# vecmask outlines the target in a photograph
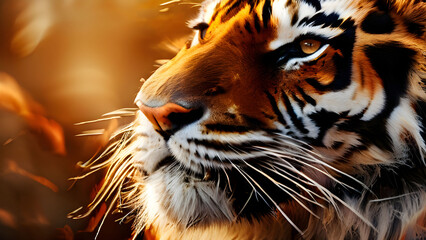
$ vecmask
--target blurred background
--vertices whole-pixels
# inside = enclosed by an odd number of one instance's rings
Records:
[[[74,183],[68,178],[80,175],[84,172],[75,164],[88,160],[107,144],[108,136],[114,128],[132,120],[132,116],[114,120],[80,125],[76,123],[102,118],[103,114],[122,108],[134,108],[133,101],[141,84],[139,79],[148,77],[164,60],[174,56],[173,50],[183,44],[191,32],[185,22],[196,16],[199,0],[190,1],[176,0],[169,2],[158,0],[0,0],[0,239],[94,239],[101,213],[81,220],[68,219],[67,214],[80,207],[88,204],[95,185],[102,179],[102,174],[95,174]],[[131,224],[119,224],[115,222],[121,214],[114,214],[107,218],[97,239],[129,239],[131,232]]]

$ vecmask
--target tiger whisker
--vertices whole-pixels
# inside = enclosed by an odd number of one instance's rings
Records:
[[[295,142],[302,144],[300,145],[291,142],[291,141],[284,141],[284,143],[289,144],[298,148],[303,151],[303,152],[308,154],[308,156],[312,156],[312,160],[326,167],[327,168],[332,170],[347,177],[361,185],[364,189],[369,189],[367,185],[349,174],[345,173],[345,172],[340,170],[321,160],[323,157],[319,154],[309,149],[302,146],[301,145],[305,145],[307,144],[301,141],[282,134],[276,134],[278,135],[285,138],[290,139]],[[268,150],[272,150],[274,149],[270,149]],[[317,156],[317,158],[315,157],[313,156]],[[283,140],[285,139],[280,139]]]
[[[111,140],[117,137],[117,136],[126,134],[128,142],[129,141],[133,138],[130,137],[130,139],[127,135],[133,132],[134,123],[131,123],[126,126],[122,128],[117,130],[115,133],[110,136],[109,140]],[[133,136],[137,134],[138,133],[133,133],[132,137]]]
[[[114,199],[111,202],[108,208],[104,214],[104,216],[102,218],[101,223],[100,221],[99,226],[96,234],[94,238],[96,240],[99,234],[105,220],[111,210],[114,205],[114,204],[117,199],[118,195],[116,195]]]
[[[182,0],[171,0],[160,4],[160,6],[163,6],[168,5],[174,3],[180,2]]]
[[[273,156],[277,158],[276,159],[281,161],[285,163],[289,166],[294,170],[298,170],[296,168],[287,161],[284,159],[290,159],[298,162],[308,167],[313,168],[320,171],[325,175],[334,178],[334,177],[324,170],[322,170],[317,167],[315,167],[297,159],[297,158],[301,158],[307,160],[306,157],[298,153],[296,154],[291,153],[291,151],[283,152],[279,152],[273,149],[270,149],[262,147],[255,147],[257,148],[261,148],[262,150],[266,150],[267,155]],[[337,183],[341,182],[336,179],[334,179]]]
[[[104,114],[101,116],[109,116],[114,115],[123,116],[124,113],[124,116],[131,116],[135,115],[135,113],[140,109],[136,108],[122,108]]]
[[[96,163],[107,155],[111,153],[117,154],[116,153],[116,151],[120,150],[122,147],[121,148],[121,143],[120,141],[116,141],[118,142],[112,144],[115,144],[110,147],[112,148],[107,148],[101,155],[92,161],[91,162],[87,162],[83,164],[78,165],[83,168],[94,169],[100,169],[105,167],[110,164],[114,161],[112,157],[96,165],[93,165]]]
[[[412,195],[418,193],[416,192],[410,192],[408,193],[402,194],[395,196],[384,198],[370,200],[369,202],[376,202],[387,201],[395,199],[404,197]]]
[[[128,207],[132,205],[136,202],[138,201],[137,195],[140,191],[140,188],[141,184],[133,183],[128,188],[132,187],[131,188],[129,192],[126,187],[125,191],[123,193],[123,198],[124,202],[121,206],[125,208]]]
[[[265,194],[274,205],[275,207],[290,224],[291,225],[302,235],[303,235],[303,233],[292,220],[288,217],[277,203],[271,198],[269,194],[267,194],[265,190],[248,174],[243,171],[241,172],[244,173],[248,179],[249,179]],[[232,147],[231,148],[231,149],[238,153],[241,152],[241,151],[238,151],[239,150]],[[242,159],[241,160],[246,164],[248,163]],[[235,165],[231,162],[233,161],[228,161],[233,165]],[[263,198],[261,194],[260,196]],[[266,203],[265,199],[263,199]],[[242,151],[243,152],[245,152],[246,151]],[[254,188],[253,185],[252,187]],[[269,205],[268,203],[267,205]]]
[[[93,130],[83,131],[83,133],[77,134],[74,136],[78,137],[95,136],[103,135],[105,133],[105,129],[95,129]]]
[[[77,123],[73,124],[76,126],[88,124],[102,122],[102,121],[106,121],[114,119],[118,119],[122,117],[119,116],[113,116],[105,118],[101,118],[93,120],[91,120]]]
[[[257,197],[258,194],[263,200],[267,205],[267,201],[263,198],[264,197],[260,195],[254,186],[246,176],[245,177],[245,172],[236,165],[231,161],[229,161],[231,165],[232,165],[235,170],[237,170],[248,183],[252,188],[254,192],[256,197]]]
[[[270,154],[270,152],[274,152],[275,153],[282,158],[289,158],[289,156],[292,160],[297,162],[303,165],[313,169],[323,174],[339,184],[355,191],[359,192],[360,191],[351,186],[347,184],[340,181],[333,176],[325,170],[324,170],[312,165],[300,160],[299,158],[303,159],[304,160],[311,161],[311,159],[303,155],[290,155],[286,152],[280,152],[274,149],[270,149],[262,147],[258,147],[263,150],[267,151],[267,154]],[[358,180],[356,180],[358,184],[359,183],[364,187],[368,189],[366,185],[362,183]],[[328,167],[327,165],[321,164],[323,166]],[[338,172],[343,172],[341,171],[340,171]],[[345,176],[347,175],[346,173]],[[351,179],[353,178],[352,176]]]
[[[119,150],[123,149],[130,140],[134,135],[133,133],[133,135],[129,137],[129,133],[127,132],[122,131],[121,134],[123,134],[122,138],[119,140],[111,143],[100,155],[95,158],[93,158],[84,163],[79,162],[77,165],[83,168],[95,169],[99,169],[109,164],[115,160],[112,156],[98,165],[93,166],[96,162],[100,160],[110,153],[114,153],[113,157],[114,156],[121,154]]]
[[[136,170],[132,164],[132,158],[129,157],[133,149],[137,145],[133,144],[126,146],[129,141],[128,134],[124,134],[122,139],[126,139],[122,141],[117,141],[117,145],[112,147],[107,151],[111,150],[116,151],[115,154],[105,161],[106,164],[103,163],[93,166],[94,163],[99,160],[100,156],[85,165],[86,168],[95,169],[82,177],[84,177],[109,165],[108,171],[105,176],[105,182],[100,189],[92,201],[88,206],[88,210],[83,214],[73,216],[78,212],[74,212],[68,215],[74,218],[81,218],[86,217],[91,214],[96,207],[103,201],[108,200],[114,193],[115,195],[114,199],[111,204],[115,204],[119,197],[121,199],[123,185],[126,180],[129,176],[133,176]],[[78,179],[78,177],[74,179]]]
[[[259,188],[272,203],[275,207],[287,221],[292,226],[302,235],[303,235],[303,231],[301,231],[299,227],[294,223],[282,209],[272,198],[260,185],[260,184],[255,181],[250,175],[246,174],[247,177]]]
[[[308,178],[307,180],[302,179],[299,177],[305,178],[305,176],[303,173],[296,169],[290,169],[291,172],[286,171],[283,169],[281,169],[281,172],[286,174],[290,177],[292,177],[298,181],[309,186],[315,187],[317,188],[318,183],[315,182],[315,183],[311,181],[312,180]],[[329,202],[328,199],[322,196],[315,192],[308,189],[301,184],[299,183],[302,186],[308,190],[310,191],[306,193],[308,193],[314,201],[315,197],[325,201]],[[281,167],[288,168],[288,166],[279,163],[274,165],[274,167],[278,166],[277,165]],[[280,170],[280,168],[276,168],[279,172]],[[277,174],[281,174],[282,173],[278,172]],[[296,174],[297,175],[293,175],[292,173]]]
[[[232,192],[233,191],[232,188],[230,181],[230,179],[226,170],[223,166],[221,166],[222,170],[224,173],[227,179],[227,184],[229,188],[230,191]]]
[[[371,222],[370,222],[360,213],[355,209],[341,199],[331,192],[326,188],[317,183],[313,180],[310,181],[315,184],[320,192],[331,201],[328,201],[331,203],[334,209],[335,209],[339,216],[341,215],[339,208],[334,200],[336,200],[355,214],[365,223],[369,226],[376,231],[376,229]],[[303,174],[305,178],[310,179],[309,177],[302,173],[300,174]]]
[[[309,181],[311,183],[320,191],[327,200],[325,201],[329,202],[338,212],[338,207],[333,198],[329,196],[330,195],[325,193],[328,191],[325,187],[321,185],[311,178],[304,173],[297,170],[296,171],[295,173]],[[281,165],[284,163],[273,163],[276,164]],[[288,167],[285,165],[283,165],[283,167]],[[324,198],[320,197],[320,198],[325,200]],[[317,195],[316,193],[315,195]]]
[[[280,156],[278,155],[270,154],[276,157],[276,160],[279,160],[279,162],[271,161],[271,165],[280,166],[285,168],[296,174],[296,175],[300,177],[300,171],[296,168],[290,163]],[[315,186],[315,184],[314,184],[309,181],[304,180],[299,178],[297,178],[297,180],[309,186]],[[290,174],[290,172],[286,171],[287,174]],[[290,175],[293,176],[296,178],[294,175]]]
[[[104,201],[108,200],[120,184],[121,182],[125,180],[126,176],[123,176],[116,180],[118,182],[114,182],[110,180],[108,181],[110,186],[106,187],[103,187],[107,184],[104,184],[98,192],[94,199],[88,206],[88,207],[92,209],[87,210],[89,211],[84,215],[87,216],[103,201]],[[127,171],[123,173],[123,175],[128,173],[131,171]]]
[[[95,172],[99,171],[101,169],[96,169],[94,170],[93,170],[84,174],[83,175],[74,177],[68,178],[68,180],[79,180],[83,179],[92,174]]]
[[[245,160],[244,162],[245,164],[254,170],[258,172],[264,176],[278,187],[284,192],[290,196],[293,199],[301,206],[307,211],[314,216],[318,218],[320,217],[317,215],[302,202],[298,197],[305,198],[305,197],[296,192],[292,189],[285,185],[281,183],[280,183],[273,178],[268,175],[261,170],[248,163]],[[295,194],[293,194],[289,192],[293,192]]]
[[[133,209],[130,211],[121,218],[116,220],[117,223],[118,221],[120,225],[121,224],[130,216],[137,210],[135,209]]]
[[[336,196],[327,190],[327,189],[316,182],[315,181],[304,174],[301,174],[301,172],[297,170],[298,174],[304,177],[309,181],[323,194],[326,199],[328,199],[328,202],[331,203],[334,208],[339,212],[337,204],[334,202],[333,197],[330,196],[330,194],[334,196]],[[288,163],[289,164],[287,161],[285,161],[281,153],[277,153],[278,159],[280,159],[280,160]],[[289,157],[293,160],[294,156],[300,157],[304,157],[305,156],[301,156],[298,152],[298,154],[293,154],[289,156],[287,156],[287,158]],[[232,148],[235,152],[239,153],[240,152],[246,152],[244,151],[238,151],[238,149]],[[306,165],[309,166],[311,165]]]
[[[253,195],[254,191],[255,190],[252,190],[247,200],[237,215],[238,216],[241,214],[246,207],[249,202],[251,199]]]
[[[315,217],[319,218],[316,214],[311,211],[313,210],[311,210],[297,198],[292,194],[288,192],[288,190],[293,192],[299,196],[299,195],[303,198],[309,200],[307,201],[311,201],[312,200],[305,198],[307,197],[302,196],[294,191],[294,190],[283,184],[279,183],[268,175],[262,171],[249,164],[242,158],[241,157],[241,161],[245,163],[248,166],[252,168],[256,171],[257,171],[266,177],[277,186],[286,193],[290,196],[296,201],[304,208]],[[245,151],[238,151],[240,150],[233,148],[235,147],[231,147],[231,148],[234,152],[238,153],[242,152],[247,154],[247,152]]]
[[[276,169],[270,164],[270,166],[269,167],[262,165],[264,167],[272,171],[276,174],[286,179],[300,188],[306,192],[312,199],[310,199],[302,195],[301,194],[301,198],[305,199],[305,200],[310,202],[322,208],[324,208],[326,207],[322,205],[317,202],[313,195],[317,195],[316,193],[311,190],[308,189],[301,184],[296,181],[288,176],[280,172]],[[286,173],[288,172],[284,171],[282,171]]]
[[[186,2],[180,2],[182,3],[178,3],[178,5],[193,5],[190,7],[199,7],[202,5],[200,3]]]

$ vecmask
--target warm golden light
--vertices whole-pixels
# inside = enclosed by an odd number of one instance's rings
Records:
[[[184,23],[196,15],[198,1],[118,0],[39,0],[35,1],[17,0],[5,0],[0,3],[0,135],[0,211],[0,239],[26,239],[29,234],[35,239],[54,239],[58,238],[93,239],[96,227],[102,219],[97,208],[90,219],[78,221],[67,219],[66,215],[77,207],[90,201],[89,196],[93,186],[100,180],[100,176],[91,176],[69,189],[72,183],[66,179],[81,174],[81,170],[75,167],[77,162],[84,162],[105,146],[115,130],[134,117],[135,107],[133,101],[141,84],[140,79],[149,77],[156,68],[170,59],[183,44],[191,31]],[[110,219],[106,219],[99,239],[127,239],[130,233],[130,226],[116,225],[113,220],[120,218],[118,214]]]

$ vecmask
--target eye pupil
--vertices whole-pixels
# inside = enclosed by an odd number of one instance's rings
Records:
[[[300,44],[301,50],[306,54],[311,54],[317,51],[321,46],[321,42],[317,40],[311,39],[305,39],[300,42]]]

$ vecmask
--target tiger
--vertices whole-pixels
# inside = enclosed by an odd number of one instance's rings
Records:
[[[111,201],[108,212],[115,207],[126,210],[126,217],[133,221],[133,237],[143,236],[147,239],[424,239],[426,235],[426,172],[425,154],[426,84],[426,5],[425,1],[409,0],[206,0],[201,4],[198,16],[188,23],[195,33],[175,57],[160,67],[143,83],[135,101],[138,108],[134,122],[125,128],[107,150],[107,160],[86,164],[93,169],[108,169],[102,187],[91,205],[91,211],[103,201]]]

